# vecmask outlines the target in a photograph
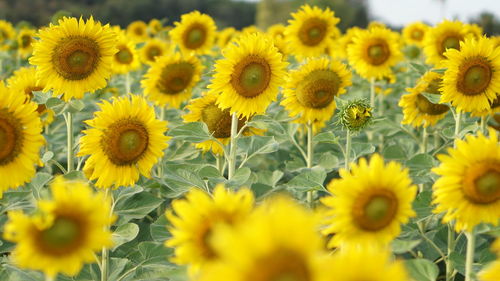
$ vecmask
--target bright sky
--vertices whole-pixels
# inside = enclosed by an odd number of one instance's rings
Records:
[[[422,21],[434,24],[441,21],[441,1],[437,0],[368,0],[370,7],[371,15],[377,19],[392,25],[401,26],[416,21]],[[445,0],[444,16],[448,19],[458,19],[463,21],[467,21],[471,18],[477,17],[481,12],[486,11],[493,13],[497,19],[500,19],[500,0]]]

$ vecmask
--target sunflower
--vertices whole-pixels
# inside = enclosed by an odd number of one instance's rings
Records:
[[[390,76],[392,73],[391,67],[400,61],[403,57],[402,53],[401,53],[397,34],[385,28],[374,27],[374,28],[357,32],[355,37],[353,39],[353,43],[349,45],[347,52],[349,62],[359,75],[366,79],[374,78],[381,79],[385,76]]]
[[[161,21],[157,19],[151,19],[148,24],[148,29],[151,34],[155,35],[162,31],[163,29],[163,25]]]
[[[402,34],[407,44],[412,44],[416,45],[423,48],[425,36],[429,28],[429,26],[421,22],[415,22],[408,25],[403,29]]]
[[[112,103],[104,100],[99,106],[100,110],[94,114],[94,119],[85,122],[92,128],[82,131],[85,135],[80,138],[80,149],[78,156],[90,155],[85,164],[84,171],[91,180],[97,179],[96,186],[102,188],[114,186],[131,186],[138,180],[140,174],[149,177],[152,168],[163,155],[163,151],[167,146],[168,137],[164,136],[167,126],[166,121],[156,120],[153,107],[149,106],[144,98],[133,95],[128,95],[120,98],[113,98]]]
[[[175,28],[170,31],[171,40],[180,47],[181,51],[188,53],[193,52],[199,55],[208,54],[213,46],[216,32],[216,26],[214,20],[209,15],[203,14],[197,11],[194,11],[190,13],[182,15],[180,22],[175,22]]]
[[[293,19],[289,20],[289,24],[286,28],[285,35],[292,53],[300,58],[320,55],[324,53],[326,47],[330,45],[333,37],[336,24],[341,20],[334,16],[334,12],[327,8],[323,10],[315,6],[312,7],[306,4],[306,5],[301,6],[297,12],[291,14]]]
[[[254,25],[249,25],[251,26],[247,26],[243,28],[242,27],[241,33],[244,34],[251,34],[256,33],[260,34],[264,32],[263,31]]]
[[[189,100],[191,97],[193,87],[197,84],[201,77],[202,71],[202,66],[200,61],[192,54],[181,54],[177,52],[170,52],[170,53],[158,59],[151,67],[145,75],[141,83],[144,93],[147,97],[158,105],[163,106],[168,106],[176,108],[180,108],[182,102]]]
[[[112,70],[117,74],[124,74],[138,69],[140,66],[139,56],[135,46],[135,43],[129,39],[123,34],[119,33],[117,40],[116,47],[118,51],[114,56],[112,63]]]
[[[5,226],[4,238],[18,244],[12,253],[12,259],[17,266],[23,268],[43,271],[48,277],[55,277],[59,272],[70,276],[74,276],[78,274],[84,263],[91,263],[95,261],[95,253],[105,247],[110,247],[113,243],[109,227],[115,219],[111,214],[111,201],[101,193],[93,193],[87,183],[76,181],[68,181],[58,176],[51,185],[52,200],[38,201],[38,213],[28,217],[21,211],[12,211],[8,213],[9,220]]]
[[[457,231],[465,230],[470,231],[477,225],[483,222],[498,225],[500,217],[500,146],[497,133],[491,128],[489,132],[490,138],[485,137],[480,131],[477,137],[471,135],[467,136],[465,141],[461,140],[455,140],[456,148],[448,148],[448,155],[437,155],[441,165],[431,170],[441,177],[434,183],[433,190],[434,199],[433,203],[437,205],[435,209],[436,213],[445,212],[443,222],[455,221],[455,227]]]
[[[367,101],[363,99],[358,100],[354,100],[350,101],[340,109],[339,117],[339,121],[342,126],[347,129],[351,132],[358,132],[362,130],[371,124],[373,120],[373,108],[371,108]]]
[[[467,38],[464,42],[460,42],[460,50],[449,49],[444,55],[448,58],[443,65],[447,68],[444,74],[443,78],[441,102],[449,102],[459,110],[467,112],[480,111],[490,108],[490,104],[497,97],[497,93],[500,93],[500,49],[494,49],[491,41],[485,37],[477,40]]]
[[[346,66],[340,62],[335,60],[331,61],[325,58],[307,60],[299,69],[291,73],[284,90],[284,98],[281,103],[289,112],[291,117],[301,115],[297,121],[303,123],[318,121],[325,121],[329,120],[335,111],[336,105],[334,98],[346,92],[346,87],[351,85],[351,72],[347,70]]]
[[[440,95],[439,87],[442,82],[442,75],[435,72],[429,71],[424,74],[419,80],[414,88],[408,88],[406,89],[409,93],[402,96],[399,102],[399,105],[403,110],[404,117],[401,123],[404,124],[409,124],[415,127],[424,126],[424,127],[433,126],[440,120],[443,119],[449,110],[449,106],[442,104],[435,104],[428,100],[422,93],[426,93]]]
[[[466,36],[466,30],[463,23],[456,21],[451,21],[445,20],[434,27],[429,29],[424,40],[424,52],[426,56],[426,63],[433,64],[438,68],[442,67],[442,61],[447,58],[443,55],[447,49],[460,49],[460,41],[464,40]]]
[[[482,28],[482,27],[477,24],[464,24],[466,31],[467,35],[473,36],[472,37],[476,40],[484,36],[484,32]]]
[[[267,34],[273,38],[285,38],[285,32],[286,28],[284,25],[280,24],[274,24],[267,29]]]
[[[10,77],[7,81],[8,87],[13,94],[20,95],[24,94],[26,99],[26,103],[30,102],[33,97],[33,92],[38,91],[42,91],[44,87],[41,83],[37,81],[36,76],[36,69],[32,67],[22,67],[14,72],[13,76]],[[51,123],[54,119],[55,114],[53,110],[47,108],[44,104],[39,104],[36,110],[40,116],[42,120],[43,125],[47,125]]]
[[[327,271],[329,278],[324,281],[347,281],[360,280],[381,281],[385,281],[389,280],[394,281],[411,281],[405,269],[403,262],[399,261],[391,261],[389,252],[368,248],[354,248],[344,251],[340,251],[334,254],[332,258],[327,259],[323,268]]]
[[[147,27],[148,27],[146,23],[142,21],[132,21],[127,27],[126,32],[130,39],[138,43],[146,41],[149,37],[147,33]]]
[[[496,281],[500,275],[500,258],[498,258],[497,261],[494,262],[489,265],[480,272],[478,277],[480,281]],[[492,247],[493,251],[497,253],[500,257],[500,238],[495,241]]]
[[[342,59],[346,59],[347,57],[347,50],[348,48],[353,42],[354,37],[357,36],[358,32],[363,30],[357,27],[350,27],[346,32],[346,33],[337,38],[329,48],[330,53],[328,54],[331,56],[335,58]]]
[[[168,47],[167,43],[162,40],[154,38],[146,41],[145,43],[139,51],[140,51],[140,57],[142,62],[151,65],[154,63],[156,58],[159,58],[165,55],[168,51]]]
[[[42,128],[42,124],[36,111],[37,107],[35,103],[27,101],[24,92],[20,94],[16,92],[11,91],[4,86],[3,82],[0,82],[0,174],[3,178],[0,182],[0,199],[3,192],[11,188],[16,188],[30,181],[36,171],[35,166],[41,161],[39,153],[45,142],[44,138],[41,134]]]
[[[221,49],[225,47],[234,39],[239,35],[239,32],[235,29],[232,27],[228,27],[219,32],[217,38],[217,44]]]
[[[272,42],[267,36],[254,33],[241,35],[233,44],[228,45],[223,51],[224,58],[216,61],[214,78],[208,87],[212,93],[219,94],[217,102],[218,106],[222,109],[230,108],[231,115],[236,112],[239,116],[248,118],[255,114],[264,113],[271,100],[275,100],[278,93],[278,88],[286,79],[286,69],[287,63],[282,60],[282,56]]]
[[[301,207],[291,199],[279,197],[267,201],[256,210],[246,222],[233,229],[219,228],[219,232],[211,240],[220,258],[217,262],[206,267],[203,272],[201,281],[220,281],[222,275],[225,280],[240,281],[272,281],[281,280],[314,281],[325,280],[325,271],[321,268],[320,259],[323,253],[323,242],[320,236],[316,231],[316,215]]]
[[[10,40],[15,38],[15,30],[10,22],[4,20],[0,20],[0,50],[7,50],[9,47],[6,43],[7,40]]]
[[[249,189],[243,188],[236,192],[227,190],[223,185],[219,185],[215,188],[212,196],[199,189],[193,188],[186,195],[186,199],[177,199],[172,204],[172,210],[167,210],[166,215],[171,224],[169,231],[172,237],[165,242],[165,246],[174,248],[175,256],[171,259],[174,263],[182,265],[190,265],[190,272],[195,275],[201,267],[219,258],[211,242],[212,237],[217,233],[217,228],[222,225],[229,227],[234,227],[246,220],[253,208],[254,202],[254,198],[252,193]]]
[[[190,100],[189,104],[185,107],[190,111],[183,116],[184,122],[203,122],[207,125],[209,133],[214,137],[217,138],[220,143],[226,145],[230,142],[231,126],[231,116],[228,109],[222,110],[216,105],[217,95],[213,94],[205,94],[199,98]],[[195,146],[205,152],[211,150],[214,154],[221,155],[225,152],[218,142],[208,140],[197,144]],[[243,135],[260,134],[263,132],[254,128],[251,128],[243,131]],[[238,131],[241,129],[247,120],[246,118],[240,118],[238,121]]]
[[[108,25],[102,26],[100,22],[94,22],[92,17],[85,22],[81,17],[79,21],[75,18],[64,18],[56,25],[52,25],[48,28],[41,29],[37,36],[41,39],[34,44],[33,56],[29,60],[31,64],[37,66],[37,78],[44,86],[44,91],[52,90],[55,95],[64,94],[64,99],[69,101],[72,97],[82,98],[85,92],[93,92],[106,86],[106,80],[112,75],[111,64],[116,50],[115,46],[116,36]]]
[[[17,49],[21,57],[25,58],[32,54],[33,49],[32,44],[34,41],[33,37],[35,36],[36,32],[35,30],[27,28],[22,28],[19,32],[17,36],[17,41],[18,49]]]
[[[324,198],[322,202],[331,209],[328,213],[329,217],[329,226],[324,230],[324,234],[334,234],[327,247],[366,245],[386,245],[399,235],[402,224],[408,223],[410,217],[416,216],[412,208],[412,202],[416,195],[416,186],[412,184],[407,169],[403,169],[398,162],[389,162],[386,166],[380,154],[374,154],[368,164],[365,158],[360,159],[358,164],[351,163],[350,171],[343,169],[339,171],[341,179],[332,180],[328,185],[328,189],[333,195]]]

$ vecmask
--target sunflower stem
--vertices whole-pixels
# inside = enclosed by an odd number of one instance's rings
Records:
[[[345,130],[347,131],[346,136],[346,140],[345,157],[345,169],[348,170],[349,170],[350,159],[351,143],[351,138],[352,138],[350,130]]]
[[[486,119],[487,117],[486,116],[482,116],[480,120],[480,131],[484,134],[486,134],[486,122],[487,124]]]
[[[51,276],[46,274],[45,277],[45,281],[54,281],[55,280],[54,276]]]
[[[74,165],[73,150],[73,140],[74,142],[73,135],[73,118],[72,113],[68,111],[66,114],[66,118],[67,138],[67,173],[69,173],[74,170],[73,169]]]
[[[162,167],[163,161],[163,157],[158,164],[157,169],[157,174],[158,178],[162,178],[163,176],[163,165]],[[159,120],[163,121],[165,118],[165,109],[162,105],[160,108]]]
[[[307,129],[307,155],[306,164],[308,169],[311,169],[313,165],[313,153],[314,155],[313,148],[313,126],[312,121],[308,121],[306,125]],[[313,190],[307,191],[307,201],[308,203],[312,208],[313,204],[313,191],[311,191]]]
[[[128,71],[125,75],[125,89],[126,93],[124,94],[127,94],[131,92],[130,74]]]
[[[108,267],[109,250],[103,246],[102,251],[101,260],[101,281],[107,281],[108,279],[108,275],[109,265]],[[105,200],[107,200],[108,196],[111,196],[111,201],[113,201],[113,195],[114,194],[110,193],[110,188],[106,188],[104,198],[105,196]],[[112,204],[112,206],[110,210],[109,216],[112,216],[114,204]],[[106,230],[108,230],[106,226]]]
[[[370,80],[370,106],[371,108],[375,108],[375,81],[373,77]]]
[[[422,142],[421,151],[422,153],[426,153],[427,151],[428,142],[428,138],[427,127],[424,126],[423,128],[422,135]]]
[[[455,243],[455,237],[453,227],[450,222],[449,224],[448,222],[448,226],[447,247],[447,256],[445,264],[446,266],[446,281],[451,281],[455,278],[453,278],[454,269],[451,262],[450,257],[453,251],[454,251]]]
[[[234,175],[236,166],[236,148],[237,150],[236,144],[237,138],[236,138],[238,131],[238,119],[237,114],[235,111],[232,115],[231,127],[230,148],[230,154],[228,160],[228,180],[231,180]]]
[[[465,234],[467,238],[468,243],[467,244],[466,256],[465,267],[465,281],[470,281],[474,280],[473,275],[473,266],[475,247],[475,238],[474,231],[468,232],[468,230]]]
[[[219,171],[221,175],[223,175],[225,170],[225,162],[224,155],[215,155],[216,159],[216,166]]]
[[[457,139],[459,139],[459,135],[460,131],[462,114],[461,114],[460,110],[457,110],[455,117],[455,130],[454,134],[455,138],[455,144]]]

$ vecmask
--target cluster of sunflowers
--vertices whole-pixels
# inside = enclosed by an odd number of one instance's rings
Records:
[[[9,214],[2,229],[6,245],[0,275],[7,280],[40,280],[42,271],[47,280],[168,280],[347,281],[423,281],[441,279],[449,281],[464,275],[465,280],[498,281],[500,276],[500,241],[493,242],[500,229],[500,135],[500,39],[483,36],[480,26],[445,20],[433,28],[422,23],[409,24],[399,33],[374,21],[367,29],[351,28],[343,35],[336,26],[339,21],[332,10],[305,5],[292,15],[287,25],[273,25],[265,32],[251,26],[239,31],[231,27],[218,31],[213,18],[195,11],[185,15],[172,27],[159,20],[132,22],[125,30],[89,19],[65,17],[47,27],[15,29],[9,22],[0,21],[2,54],[0,94],[0,212]]]

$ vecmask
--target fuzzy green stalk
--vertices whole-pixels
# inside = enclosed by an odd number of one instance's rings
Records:
[[[465,234],[467,238],[467,248],[466,252],[465,269],[465,281],[470,281],[474,280],[473,275],[473,266],[475,247],[475,238],[474,231],[470,232],[466,231]]]
[[[224,155],[215,155],[216,161],[216,166],[221,175],[223,175],[225,170],[225,160]]]
[[[230,150],[228,160],[228,180],[231,180],[235,173],[236,163],[236,152],[237,148],[236,145],[238,130],[238,119],[237,114],[236,112],[232,114],[231,128],[230,145]]]
[[[352,136],[350,131],[351,130],[347,129],[346,138],[345,159],[345,169],[348,170],[349,170],[350,158],[351,144],[351,140]]]
[[[422,134],[422,138],[421,151],[422,153],[426,153],[427,152],[428,140],[428,136],[427,127],[424,126],[423,129]]]
[[[371,108],[375,108],[375,82],[374,78],[371,78],[370,81],[370,106]]]
[[[108,262],[109,258],[109,250],[103,246],[102,250],[101,261],[101,281],[107,281],[108,279],[109,266]],[[106,188],[104,196],[106,200],[110,195],[112,200],[113,196],[112,198],[113,194],[110,192],[110,188]],[[111,208],[110,213],[107,215],[112,216],[113,210],[113,208]],[[108,230],[107,227],[106,230]]]
[[[163,169],[162,162],[164,161],[160,161],[160,163],[158,163],[157,170],[157,176],[160,178],[164,177],[163,176]],[[160,108],[159,120],[163,121],[165,118],[165,109],[162,105]],[[162,158],[161,160],[163,160]],[[127,74],[128,76],[128,73]]]
[[[131,87],[130,74],[128,71],[125,75],[125,86],[126,94],[130,93],[131,91]]]
[[[452,224],[448,222],[447,248],[447,257],[445,262],[446,270],[446,281],[452,281],[453,279],[454,269],[451,262],[450,257],[455,247],[455,236]]]
[[[379,116],[383,116],[384,114],[384,94],[379,94],[379,106],[378,113],[379,111]],[[381,154],[383,152],[384,144],[384,134],[380,134],[379,137],[379,150]]]
[[[54,281],[55,279],[53,276],[45,275],[45,281]]]
[[[308,121],[307,126],[307,155],[306,164],[308,169],[312,168],[313,164],[314,147],[313,146],[313,125],[312,121]],[[313,191],[308,191],[307,194],[307,201],[312,208],[313,202]]]
[[[73,118],[72,113],[68,111],[69,112],[65,113],[65,117],[67,133],[67,173],[73,171],[74,167],[74,161],[73,148],[74,144],[73,131]]]
[[[481,131],[484,135],[486,132],[486,127],[487,121],[486,123],[487,119],[486,121],[487,116],[482,116],[480,120],[480,133]]]
[[[459,139],[459,135],[461,127],[461,123],[462,113],[461,114],[460,110],[457,110],[455,117],[455,132],[454,130],[455,144],[457,139],[458,140]]]

